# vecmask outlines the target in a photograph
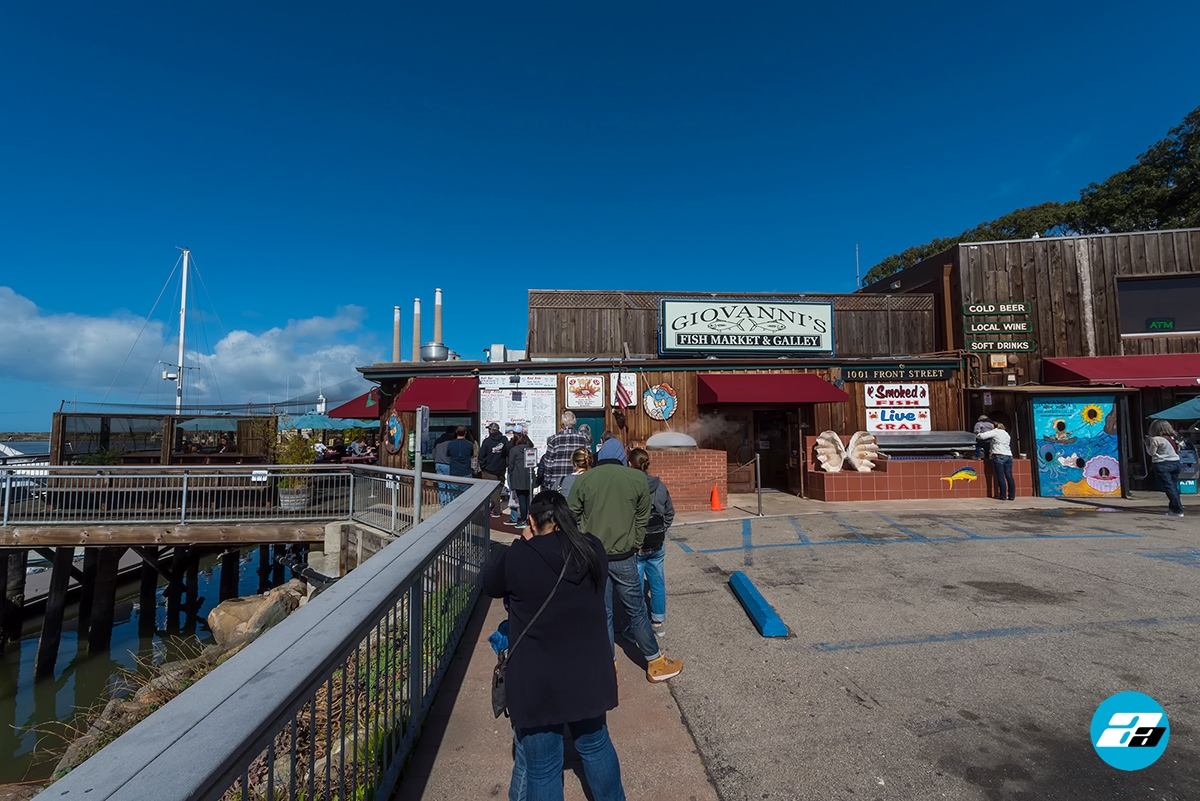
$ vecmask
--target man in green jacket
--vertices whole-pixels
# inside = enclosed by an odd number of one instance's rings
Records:
[[[571,489],[568,503],[582,530],[593,534],[604,544],[609,560],[608,584],[605,593],[610,643],[613,643],[613,597],[615,592],[626,612],[634,639],[647,661],[647,679],[652,682],[661,682],[678,675],[683,669],[683,661],[668,658],[660,649],[650,624],[642,584],[633,557],[643,543],[652,506],[647,480],[643,472],[623,465],[618,458],[600,460],[594,468],[579,475]]]

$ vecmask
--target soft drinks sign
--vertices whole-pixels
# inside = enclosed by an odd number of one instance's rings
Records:
[[[867,408],[917,408],[930,406],[928,384],[897,384],[869,383],[864,386],[865,404]]]
[[[872,433],[915,433],[931,431],[931,417],[929,408],[876,408],[867,410],[866,416],[867,430]]]

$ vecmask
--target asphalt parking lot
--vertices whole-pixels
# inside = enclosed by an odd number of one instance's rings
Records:
[[[1015,799],[1200,798],[1200,589],[1200,516],[1177,519],[1131,510],[1005,508],[999,505],[975,512],[845,511],[677,525],[667,548],[668,624],[663,643],[671,655],[685,658],[688,668],[670,687],[722,799]],[[1170,717],[1170,741],[1161,760],[1141,772],[1127,773],[1108,767],[1093,751],[1088,730],[1094,710],[1109,694],[1133,689],[1155,697]],[[760,638],[727,584],[732,571],[744,571],[788,624],[789,638]]]

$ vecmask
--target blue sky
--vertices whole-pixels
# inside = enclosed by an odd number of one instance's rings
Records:
[[[205,391],[225,402],[275,399],[353,376],[353,367],[390,357],[392,306],[402,305],[405,354],[409,352],[412,298],[445,288],[447,344],[469,359],[493,342],[524,345],[527,287],[690,290],[853,291],[855,243],[864,269],[906,246],[956,233],[1018,207],[1075,197],[1081,187],[1125,167],[1200,102],[1189,32],[1200,26],[1200,5],[1166,2],[1145,13],[1126,3],[949,4],[653,3],[9,3],[0,26],[0,187],[0,430],[45,430],[62,398],[170,400],[156,360],[173,360],[172,287],[133,346],[184,245],[191,249],[208,293],[198,292],[204,333],[189,340],[189,361],[213,369]]]

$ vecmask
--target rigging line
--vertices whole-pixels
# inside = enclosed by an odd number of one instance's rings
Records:
[[[203,277],[193,259],[192,263],[194,270],[196,276],[216,319],[223,338],[227,338],[229,334],[225,327]],[[217,394],[218,400],[223,400],[219,384],[219,379],[214,365],[211,371],[214,385]],[[237,356],[237,350],[234,348],[231,354],[235,365],[241,367]],[[212,349],[215,356],[215,346]]]
[[[163,362],[163,352],[168,346],[168,340],[164,338],[160,346],[155,362],[151,364],[145,374],[144,380],[134,399],[134,403],[138,402],[148,383],[156,373],[160,372],[160,366]],[[179,285],[176,285],[172,298],[172,307],[176,306],[183,288]],[[157,389],[155,395],[156,403],[162,396],[162,382],[156,385]],[[170,332],[172,323],[168,323],[165,328]],[[168,277],[168,283],[172,280]]]
[[[166,282],[160,292],[149,314],[144,320],[143,325],[117,373],[105,394],[101,402],[103,404],[111,393],[125,366],[132,355],[141,336],[148,324],[154,312],[166,289],[179,266],[182,259],[182,253],[177,260],[176,264]]]

